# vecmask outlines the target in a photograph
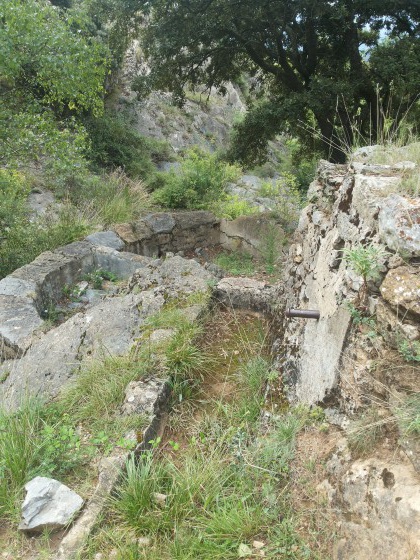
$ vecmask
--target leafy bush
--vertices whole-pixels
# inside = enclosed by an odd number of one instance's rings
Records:
[[[228,195],[223,199],[217,201],[208,208],[218,217],[233,220],[241,216],[254,214],[258,212],[258,208],[254,206],[246,200],[242,199],[237,195]]]
[[[73,119],[62,120],[60,124],[55,119],[52,111],[46,109],[39,102],[33,101],[25,107],[15,107],[13,102],[5,100],[0,113],[0,142],[2,142],[2,150],[0,154],[0,164],[13,168],[33,166],[34,162],[42,161],[44,169],[49,177],[53,177],[55,183],[59,184],[68,176],[87,168],[85,154],[88,144],[88,139],[85,129]]]
[[[165,143],[143,137],[124,119],[109,112],[100,117],[92,117],[85,120],[85,125],[91,141],[89,156],[92,161],[98,168],[103,167],[110,169],[122,168],[128,176],[135,178],[139,177],[144,178],[156,172],[152,162],[170,158],[169,147]]]
[[[0,49],[3,54],[1,75],[3,83],[16,94],[20,91],[42,100],[43,104],[53,106],[58,112],[67,109],[78,111],[91,111],[99,115],[103,108],[103,87],[108,68],[107,59],[108,51],[105,45],[86,36],[91,23],[82,13],[69,13],[58,10],[48,2],[39,2],[35,0],[27,0],[23,3],[18,0],[1,0],[2,32],[0,36]]]
[[[3,237],[14,226],[19,223],[26,210],[26,198],[29,190],[25,182],[25,178],[20,173],[0,168],[0,230]]]
[[[218,160],[217,155],[207,153],[196,149],[188,152],[179,170],[169,172],[166,177],[166,184],[153,193],[153,199],[156,203],[169,208],[198,209],[207,209],[216,201],[226,198],[226,187],[228,183],[234,181],[239,175],[239,167]]]

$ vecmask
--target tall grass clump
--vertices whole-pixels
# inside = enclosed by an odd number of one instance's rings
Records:
[[[292,412],[279,420],[269,433],[253,442],[247,438],[238,416],[232,416],[233,422],[218,441],[208,438],[207,429],[213,430],[210,422],[207,428],[201,428],[200,439],[193,437],[180,456],[164,454],[156,450],[145,453],[137,465],[132,460],[128,461],[126,474],[112,501],[111,514],[121,531],[132,531],[132,536],[148,536],[151,540],[147,557],[156,558],[236,559],[254,554],[251,549],[254,539],[266,542],[264,551],[267,558],[278,558],[281,550],[285,557],[304,558],[305,546],[298,536],[286,501],[282,496],[290,463],[293,459],[295,437],[306,421],[299,415]],[[121,558],[128,553],[126,541],[114,540]],[[102,538],[109,534],[109,529],[105,529]]]
[[[132,381],[140,379],[149,371],[150,363],[145,354],[134,359],[130,356],[124,357],[109,357],[103,360],[91,361],[79,372],[74,383],[64,392],[60,400],[63,406],[71,415],[74,421],[84,424],[90,432],[108,431],[110,437],[121,436],[121,426],[115,413],[123,403],[127,385]],[[132,422],[139,421],[138,416]]]
[[[24,484],[36,476],[63,476],[84,463],[87,457],[86,452],[83,448],[80,436],[73,421],[62,407],[58,405],[45,406],[39,400],[29,399],[22,403],[18,411],[10,413],[0,409],[0,515],[10,521],[19,519],[18,510],[22,496]]]
[[[141,180],[132,180],[121,168],[113,171],[108,174],[96,175],[88,175],[76,177],[66,187],[64,194],[75,206],[82,207],[92,223],[107,227],[113,224],[128,222],[136,219],[150,209],[150,199],[144,184]]]
[[[400,403],[395,407],[394,411],[400,431],[403,437],[409,436],[420,437],[420,393],[414,393],[402,399]]]
[[[27,213],[21,216],[21,220],[15,223],[4,232],[4,237],[0,241],[0,278],[9,274],[15,269],[32,261],[42,252],[56,248],[82,238],[91,231],[91,225],[86,217],[70,204],[64,204],[56,217],[41,217],[31,222]]]

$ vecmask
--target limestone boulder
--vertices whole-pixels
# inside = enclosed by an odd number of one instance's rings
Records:
[[[410,558],[416,558],[420,551],[420,489],[416,473],[409,461],[370,459],[356,461],[343,467],[330,461],[327,467],[332,473],[338,475],[333,490],[329,495],[333,506],[339,507],[342,518],[341,530],[342,538],[337,542],[334,556],[334,560],[381,560],[388,558],[395,560],[406,560]]]
[[[23,519],[19,526],[19,530],[29,533],[40,533],[44,530],[55,531],[66,527],[74,518],[78,511],[82,508],[84,501],[79,495],[63,484],[54,479],[39,476],[29,481],[25,486],[27,493],[22,506],[22,513]]]
[[[420,319],[420,270],[416,268],[407,266],[402,266],[389,270],[380,288],[381,294],[385,301],[389,303],[392,307],[396,309],[401,316],[406,312],[415,318]]]
[[[383,242],[390,248],[401,253],[415,257],[420,255],[420,198],[407,198],[394,194],[383,200],[379,214],[378,223],[379,234]]]

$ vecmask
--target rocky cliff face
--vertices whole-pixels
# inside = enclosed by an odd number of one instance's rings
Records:
[[[120,75],[119,94],[117,101],[117,109],[128,114],[138,132],[145,136],[167,141],[176,154],[193,146],[199,146],[212,151],[216,148],[220,148],[226,145],[232,124],[235,118],[245,111],[245,106],[238,88],[231,84],[227,84],[227,92],[225,96],[218,95],[215,90],[189,93],[183,108],[178,108],[171,103],[172,97],[170,93],[159,91],[152,92],[147,99],[139,101],[136,93],[130,88],[134,77],[147,75],[149,70],[143,59],[139,43],[135,40],[127,52],[123,68]]]
[[[420,199],[403,193],[402,184],[404,173],[415,165],[407,161],[394,166],[357,164],[339,167],[322,161],[316,178],[309,190],[309,204],[302,213],[294,241],[290,248],[284,286],[280,291],[287,307],[320,310],[320,319],[285,319],[279,362],[290,400],[311,404],[322,403],[327,406],[326,418],[341,427],[339,431],[328,434],[333,447],[317,457],[324,481],[317,487],[325,508],[334,518],[339,535],[333,555],[334,560],[416,559],[420,550],[420,466],[418,441],[397,428],[395,410],[408,396],[419,392],[420,286]],[[378,275],[365,286],[350,260],[342,256],[363,246],[376,248]],[[362,420],[374,411],[371,421],[382,435],[370,443],[371,424],[354,433],[353,413],[358,411]],[[352,444],[355,434],[364,447],[362,455]]]
[[[386,347],[397,348],[404,341],[408,343],[420,339],[420,199],[397,194],[404,170],[413,166],[410,162],[389,166],[367,165],[356,163],[347,167],[322,162],[317,175],[308,192],[309,205],[303,210],[295,238],[290,250],[284,292],[286,307],[320,310],[320,321],[298,319],[286,320],[282,359],[283,373],[291,398],[311,404],[334,401],[347,411],[355,410],[363,404],[363,394],[372,384],[372,358],[386,352]],[[377,279],[369,282],[367,292],[367,317],[363,322],[372,326],[375,335],[368,336],[355,327],[355,308],[364,284],[362,277],[358,276],[348,260],[343,259],[343,250],[350,251],[362,245],[377,247],[379,273]],[[401,388],[414,388],[409,380],[395,378],[390,382]]]

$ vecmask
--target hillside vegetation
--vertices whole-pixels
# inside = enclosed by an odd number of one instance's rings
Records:
[[[240,176],[255,181],[253,195],[271,205],[258,260],[248,253],[190,246],[176,255],[205,260],[209,276],[203,292],[174,298],[154,276],[147,289],[163,302],[155,314],[149,301],[132,300],[130,309],[148,317],[132,328],[133,345],[128,355],[107,355],[93,360],[90,351],[71,383],[51,403],[29,398],[14,413],[0,409],[0,530],[6,559],[54,558],[58,544],[47,531],[34,540],[17,533],[25,484],[34,476],[55,476],[90,499],[101,463],[116,454],[130,459],[78,557],[95,560],[272,558],[297,560],[330,558],[339,528],[319,491],[327,457],[342,432],[328,424],[324,409],[287,403],[279,368],[279,323],[253,313],[218,309],[213,290],[221,276],[252,276],[279,296],[268,283],[279,281],[283,245],[296,227],[319,156],[336,163],[353,160],[356,147],[380,143],[360,157],[363,162],[393,164],[407,159],[416,163],[403,168],[397,192],[407,197],[419,197],[420,144],[416,141],[420,110],[420,5],[418,0],[293,0],[227,2],[217,0],[0,0],[0,279],[47,251],[120,223],[134,222],[152,210],[208,210],[227,220],[258,213],[263,206],[254,205],[237,187]],[[362,245],[346,249],[344,240],[327,251],[332,270],[345,264],[362,282],[357,301],[346,308],[353,334],[373,346],[381,335],[369,312],[371,282],[383,268],[384,253],[369,244],[370,228]],[[101,268],[85,275],[77,285],[62,285],[62,299],[44,310],[43,332],[34,331],[35,344],[76,314],[87,316],[80,300],[87,287],[114,307],[119,296],[130,296],[129,287],[109,271]],[[420,434],[418,392],[394,406],[390,422],[372,406],[356,418],[349,448],[362,457],[377,444],[387,422],[404,437]],[[121,413],[128,384],[157,378],[168,385],[169,409],[166,431],[147,442],[141,433],[148,420],[140,413],[126,418]],[[241,112],[230,106],[229,121],[211,132],[198,115],[228,91],[227,83],[241,101]],[[163,138],[141,133],[138,116],[154,93]],[[394,351],[403,366],[418,375],[419,341],[401,339]],[[326,215],[333,220],[332,202],[342,183],[332,181],[325,193]],[[305,279],[309,252],[301,248],[291,257]],[[170,141],[178,133],[169,121],[192,127],[176,145]],[[2,364],[0,387],[13,382],[8,366],[22,358]],[[127,76],[127,48],[139,63],[135,75]],[[168,264],[159,253],[140,261]],[[39,196],[50,200],[36,211],[32,200]],[[321,224],[325,214],[314,211],[310,224]],[[186,271],[180,277],[197,284],[197,274]],[[334,285],[326,283],[321,289],[335,299]],[[326,236],[321,226],[315,237],[318,247]],[[144,444],[146,451],[134,459],[132,450]],[[187,142],[199,134],[205,139],[198,146]],[[306,452],[312,447],[320,440],[319,454]],[[186,111],[186,102],[195,103],[196,113]],[[350,193],[339,209],[352,205]],[[199,304],[196,320],[187,316]]]

